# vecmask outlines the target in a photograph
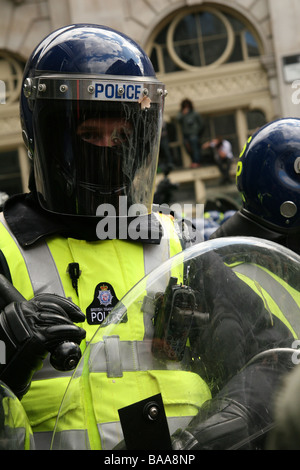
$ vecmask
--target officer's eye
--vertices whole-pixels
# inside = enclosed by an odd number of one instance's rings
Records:
[[[114,131],[111,137],[111,140],[113,144],[120,144],[125,142],[128,138],[128,128],[127,131],[123,128],[121,128]]]
[[[97,128],[82,128],[84,129],[79,129],[78,134],[81,139],[85,141],[94,145],[101,145],[101,144],[103,140],[103,133]]]
[[[84,140],[89,141],[93,141],[98,139],[99,138],[99,134],[95,132],[88,131],[80,133],[80,137]]]

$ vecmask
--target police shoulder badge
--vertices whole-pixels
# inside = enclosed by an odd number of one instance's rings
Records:
[[[112,285],[105,282],[101,282],[96,286],[92,303],[87,307],[86,311],[86,315],[88,324],[93,325],[101,325],[104,321],[111,311],[119,301]]]

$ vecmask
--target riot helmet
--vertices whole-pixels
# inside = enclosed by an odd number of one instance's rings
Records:
[[[33,162],[34,181],[40,205],[50,212],[74,216],[95,216],[100,204],[113,205],[117,215],[125,215],[120,213],[119,202],[121,197],[126,200],[127,207],[136,204],[140,207],[140,214],[151,212],[160,137],[165,88],[157,79],[150,60],[138,44],[123,34],[108,27],[88,24],[75,24],[58,29],[45,38],[34,50],[25,67],[21,100],[21,119],[24,139]]]
[[[279,232],[290,232],[297,231],[300,227],[300,118],[283,118],[271,122],[258,129],[248,140],[242,151],[238,162],[236,176],[237,186],[242,199],[242,212],[256,220],[262,225]]]

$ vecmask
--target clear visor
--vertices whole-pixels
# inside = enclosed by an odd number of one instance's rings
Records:
[[[36,144],[34,159],[35,180],[40,203],[45,209],[55,213],[86,216],[95,216],[103,211],[102,204],[109,211],[109,215],[127,216],[129,206],[138,205],[138,214],[150,213],[152,203],[162,121],[162,99],[152,100],[147,96],[134,100],[101,98],[76,100],[70,95],[66,100],[53,94],[45,97],[40,96],[36,99],[34,117],[35,140]],[[125,205],[127,212],[123,214]]]
[[[125,439],[126,449],[169,449],[170,443],[160,440],[166,422],[170,441],[187,429],[193,434],[195,420],[205,427],[209,408],[213,414],[216,401],[222,399],[235,400],[248,408],[249,425],[220,443],[220,448],[255,448],[255,438],[263,435],[272,425],[272,405],[279,381],[299,360],[297,351],[300,328],[299,269],[300,257],[273,243],[256,239],[233,237],[201,243],[173,257],[140,281],[115,307],[100,327],[87,348],[71,380],[62,404],[54,432],[52,449],[93,448],[111,450]],[[141,408],[134,408],[124,421],[124,411],[145,400],[156,403],[158,411],[149,420]],[[92,412],[86,405],[87,396]],[[156,398],[160,394],[163,405]]]

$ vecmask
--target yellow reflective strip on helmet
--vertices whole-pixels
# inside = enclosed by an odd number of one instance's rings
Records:
[[[242,168],[243,166],[242,162],[239,161],[237,164],[236,171],[236,183],[237,181],[238,175],[239,177],[242,172]]]
[[[238,176],[240,176],[242,172],[243,164],[241,161],[238,161],[236,169],[236,175],[235,180],[236,178],[236,183],[237,185],[237,180]],[[241,152],[240,151],[239,159],[243,156],[246,150],[246,149],[250,142],[252,138],[252,136],[250,136],[244,146]]]
[[[247,141],[244,146],[239,156],[239,158],[241,158],[245,152],[246,149],[252,138],[252,136],[250,136],[247,140]]]

